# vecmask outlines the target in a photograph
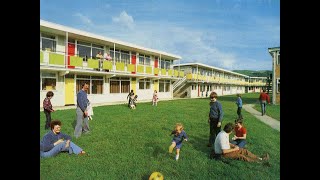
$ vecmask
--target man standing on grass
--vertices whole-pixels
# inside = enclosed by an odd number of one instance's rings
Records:
[[[89,128],[88,118],[87,105],[88,107],[87,91],[89,87],[89,84],[86,82],[85,81],[82,85],[82,89],[78,92],[77,97],[76,119],[76,124],[75,128],[74,135],[76,138],[80,137],[82,133],[87,134],[85,133],[89,133],[90,129]],[[84,126],[83,124],[84,122]]]

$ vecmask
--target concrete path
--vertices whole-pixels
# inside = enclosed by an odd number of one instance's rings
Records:
[[[280,121],[277,120],[270,117],[266,115],[262,116],[261,114],[262,113],[258,111],[253,108],[254,105],[252,104],[245,104],[244,106],[243,104],[243,109],[244,109],[248,112],[255,116],[258,119],[266,124],[279,131],[280,133]]]

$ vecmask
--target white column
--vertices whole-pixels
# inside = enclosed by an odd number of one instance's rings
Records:
[[[275,71],[276,63],[277,52],[276,50],[273,54],[273,69],[272,84],[272,104],[274,104],[275,106],[276,102],[276,80],[275,73],[276,75]]]
[[[65,45],[65,67],[67,67],[68,57],[68,32],[66,32]]]

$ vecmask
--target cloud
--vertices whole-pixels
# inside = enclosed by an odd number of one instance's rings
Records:
[[[267,47],[272,47],[279,46],[277,43],[279,39],[279,26],[277,26],[277,21],[270,19],[263,19],[254,17],[254,22],[259,25],[259,28],[231,29],[225,29],[224,26],[211,29],[202,29],[195,27],[187,27],[178,23],[146,21],[134,22],[133,17],[122,11],[118,16],[109,18],[115,23],[105,23],[88,26],[84,25],[82,29],[88,30],[90,32],[148,48],[154,49],[181,56],[181,63],[197,62],[224,69],[231,70],[239,69],[256,70],[268,70],[272,68],[271,59],[268,59]],[[134,26],[140,27],[136,30]],[[258,59],[253,61],[253,57]]]
[[[81,18],[79,19],[86,25],[91,25],[92,23],[91,19],[84,15],[80,13],[76,13],[72,15],[75,17]]]
[[[118,17],[112,17],[112,21],[119,24],[129,28],[129,29],[133,29],[134,27],[134,22],[133,17],[127,14],[126,11],[122,11]]]

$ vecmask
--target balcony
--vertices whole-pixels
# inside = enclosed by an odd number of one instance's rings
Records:
[[[172,69],[166,69],[156,68],[152,66],[146,65],[134,64],[130,64],[123,62],[115,62],[111,60],[100,59],[86,58],[75,56],[66,55],[62,52],[58,52],[44,51],[40,50],[40,67],[57,67],[67,69],[79,69],[96,71],[109,72],[115,72],[131,74],[132,73],[143,74],[147,76],[150,75],[150,76],[173,77],[173,78],[184,77],[184,71],[179,71]]]

